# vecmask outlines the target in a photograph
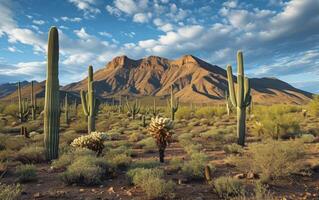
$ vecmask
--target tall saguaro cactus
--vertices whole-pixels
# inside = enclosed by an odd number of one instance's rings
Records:
[[[95,119],[98,109],[98,100],[96,99],[94,90],[93,85],[93,67],[91,66],[89,66],[88,71],[88,80],[87,78],[88,84],[88,90],[86,94],[82,89],[81,92],[81,101],[84,113],[87,117],[88,123],[88,131],[89,135],[92,131],[95,131]]]
[[[56,27],[52,27],[49,32],[47,60],[47,66],[46,85],[45,94],[44,117],[44,144],[46,156],[46,160],[50,160],[58,158],[59,142],[59,137],[60,115],[59,92],[58,66],[59,58],[59,42],[58,31]]]
[[[250,105],[251,101],[250,87],[249,80],[244,74],[243,58],[243,54],[240,50],[237,53],[237,87],[235,91],[235,87],[233,79],[232,67],[229,64],[227,67],[227,72],[228,84],[230,95],[230,99],[233,105],[233,106],[237,108],[237,128],[238,144],[244,146],[245,142],[246,124],[246,108]]]
[[[34,81],[31,81],[31,110],[32,120],[35,120],[36,118],[36,112],[38,108],[37,106],[36,97],[34,93]]]
[[[171,86],[171,91],[170,100],[168,102],[169,107],[171,115],[171,119],[174,120],[175,118],[175,114],[177,111],[179,106],[179,102],[178,99],[175,103],[175,100],[173,92],[173,86]]]
[[[21,89],[20,82],[18,82],[18,96],[19,106],[19,110],[17,116],[17,117],[20,121],[22,123],[27,121],[29,114],[30,113],[28,107],[28,103],[24,98],[22,101]]]
[[[133,120],[137,117],[136,116],[140,111],[141,106],[140,101],[139,103],[137,99],[135,99],[135,102],[131,105],[126,97],[126,106],[128,110],[131,115]]]
[[[64,116],[65,124],[67,124],[68,126],[69,122],[69,110],[68,97],[67,92],[65,96],[64,107]]]

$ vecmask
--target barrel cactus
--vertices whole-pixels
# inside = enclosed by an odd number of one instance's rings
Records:
[[[156,117],[151,119],[151,122],[148,130],[150,134],[153,138],[155,138],[159,151],[159,155],[160,161],[162,164],[164,161],[164,154],[165,150],[171,139],[172,134],[173,136],[173,130],[172,132],[173,126],[173,122],[170,118],[166,118],[158,117],[159,116]]]
[[[58,158],[59,140],[60,113],[59,96],[58,62],[59,60],[59,46],[58,31],[56,27],[52,27],[49,32],[47,60],[47,64],[46,87],[45,94],[44,117],[44,144],[46,156],[46,160],[50,160]]]

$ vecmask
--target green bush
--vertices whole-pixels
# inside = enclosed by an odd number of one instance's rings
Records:
[[[54,169],[66,169],[72,162],[72,161],[76,160],[80,157],[87,156],[91,156],[93,157],[97,154],[93,151],[88,149],[82,148],[84,149],[75,149],[69,152],[63,153],[65,154],[60,155],[60,157],[52,162],[51,167]]]
[[[45,161],[44,153],[44,149],[43,147],[33,146],[32,145],[24,147],[17,152],[15,159],[25,164],[36,163],[40,163]]]
[[[16,173],[18,176],[18,181],[22,183],[26,182],[35,181],[37,178],[36,167],[34,165],[28,164],[26,165],[20,165],[16,167]]]
[[[129,141],[132,142],[137,142],[144,138],[144,135],[136,132],[135,132],[131,134],[130,134],[128,138]]]
[[[164,174],[163,170],[155,169],[149,169],[137,168],[132,170],[128,171],[127,175],[131,178],[133,184],[142,188],[146,194],[149,199],[157,198],[162,197],[169,197],[171,196],[174,189],[175,185],[172,181],[166,181],[162,178]]]
[[[24,137],[14,137],[9,135],[1,134],[0,135],[0,145],[3,150],[5,149],[10,150],[18,150],[22,148],[26,142]]]
[[[213,182],[215,190],[219,197],[227,199],[231,197],[243,195],[244,193],[244,188],[242,182],[235,178],[229,177],[219,177]]]
[[[18,104],[10,104],[8,105],[4,108],[3,113],[7,115],[10,115],[16,118],[16,116],[19,110]]]
[[[138,161],[134,161],[130,166],[131,169],[139,168],[143,168],[148,169],[158,167],[160,163],[156,160],[136,160]]]
[[[315,95],[312,101],[310,101],[310,102],[307,107],[308,107],[309,112],[314,116],[318,117],[319,115],[319,95]]]
[[[175,115],[176,119],[184,119],[188,120],[192,118],[193,116],[193,114],[191,108],[187,107],[180,107],[177,111]]]
[[[227,153],[230,153],[235,154],[242,153],[243,151],[243,147],[237,144],[229,144],[231,145],[227,145],[224,147],[224,151]]]
[[[261,179],[266,182],[273,179],[281,178],[286,177],[293,173],[297,172],[301,170],[303,166],[301,160],[304,154],[304,147],[302,141],[268,141],[268,143],[251,145],[249,152],[251,156],[251,160],[246,160],[251,164],[254,171],[261,173]]]
[[[157,150],[157,146],[155,140],[151,137],[147,137],[149,138],[146,138],[138,142],[137,145],[142,147],[145,153],[146,153],[150,152],[148,153],[155,152]]]
[[[190,160],[184,162],[184,163],[181,169],[183,174],[187,177],[190,178],[194,179],[203,178],[204,176],[204,169],[208,162],[207,156],[203,153],[197,152],[199,153],[194,153],[190,155]],[[214,169],[212,166],[211,169]]]
[[[102,180],[107,174],[109,167],[107,163],[103,159],[94,157],[92,156],[85,156],[81,157],[78,157],[72,164],[67,167],[67,170],[60,175],[62,181],[67,184],[89,185],[93,185],[100,184]]]
[[[129,166],[132,161],[132,158],[125,154],[118,154],[111,157],[106,157],[108,160],[108,164],[109,162],[111,166],[118,168],[125,168]]]
[[[301,140],[305,143],[310,143],[314,142],[315,138],[312,134],[305,134],[301,135]]]
[[[17,185],[7,185],[0,183],[0,199],[3,200],[16,200],[20,199],[21,194],[22,190],[21,186],[19,184]]]

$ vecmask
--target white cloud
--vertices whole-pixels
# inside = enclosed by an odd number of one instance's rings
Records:
[[[113,15],[117,17],[121,16],[121,11],[117,8],[113,7],[109,5],[108,6],[107,4],[106,9],[111,15]]]
[[[75,5],[78,9],[83,11],[84,13],[84,17],[93,17],[97,14],[101,12],[98,8],[95,7],[97,2],[95,1],[97,0],[69,0],[69,2]]]
[[[107,32],[99,32],[99,35],[111,38],[112,36],[113,35]]]
[[[82,21],[82,18],[76,17],[72,18],[66,17],[68,16],[64,16],[60,18],[62,19],[60,20],[74,22],[78,22]]]
[[[18,49],[14,46],[9,46],[8,49],[10,52],[17,52],[22,53],[24,52]]]
[[[145,13],[147,14],[143,13],[138,13],[133,16],[133,21],[139,23],[147,23],[152,16],[152,14],[150,13]]]
[[[43,20],[33,20],[32,22],[37,25],[41,25],[45,24],[45,21]]]

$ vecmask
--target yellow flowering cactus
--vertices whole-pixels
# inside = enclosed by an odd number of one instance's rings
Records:
[[[91,132],[90,134],[79,137],[73,140],[73,141],[71,144],[72,147],[77,148],[86,148],[96,152],[99,154],[101,153],[104,147],[103,141],[107,139],[106,133],[100,132]]]
[[[164,152],[166,148],[170,141],[171,137],[172,136],[174,132],[172,131],[174,124],[173,126],[173,121],[169,118],[165,118],[156,116],[156,117],[151,119],[151,122],[148,129],[151,136],[156,139],[156,142],[159,149],[159,154],[160,162],[164,162]]]

